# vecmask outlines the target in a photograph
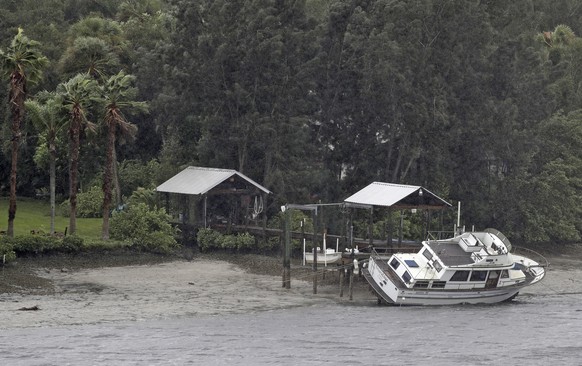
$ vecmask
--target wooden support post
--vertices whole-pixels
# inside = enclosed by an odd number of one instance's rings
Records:
[[[208,199],[207,195],[204,195],[203,202],[203,216],[204,228],[207,228],[208,226],[207,213],[207,199]]]
[[[344,287],[345,269],[341,268],[343,269],[339,269],[339,290],[340,288],[339,296],[342,297],[343,297]]]
[[[312,266],[313,274],[313,294],[317,294],[317,269],[318,271],[317,264],[317,247],[318,225],[318,213],[316,209],[313,213],[313,233],[312,238],[313,262]]]
[[[371,249],[373,246],[373,208],[374,207],[370,208],[369,221],[368,231],[369,241],[369,245]]]
[[[263,207],[262,218],[262,222],[263,240],[265,244],[268,240],[267,235],[267,210],[266,208],[268,207],[267,200],[267,195],[264,193],[262,193]]]
[[[326,239],[327,234],[326,229],[324,226],[322,233],[322,251],[324,258],[324,270],[322,274],[322,280],[324,280],[325,281],[327,269],[326,254],[326,252],[327,246],[323,244],[327,242],[327,237]]]
[[[165,198],[165,203],[166,213],[169,215],[171,215],[170,208],[170,196],[169,192],[165,192],[164,196]]]
[[[317,270],[317,248],[315,247],[311,250],[313,250],[313,262],[312,266],[313,272],[313,294],[317,294]]]
[[[285,288],[290,289],[291,287],[291,258],[290,260],[291,254],[291,212],[288,208],[285,212]]]
[[[286,259],[285,255],[286,251],[284,236],[285,238],[285,220],[284,220],[280,222],[279,246],[281,250],[282,264],[282,287],[285,288],[286,284]]]
[[[349,270],[348,268],[349,280],[349,299],[350,301],[353,300],[353,270],[351,267]]]
[[[403,223],[404,211],[402,210],[400,210],[400,216],[398,236],[398,248],[401,248],[403,236]]]
[[[392,212],[392,208],[388,206],[387,213],[387,244],[390,248],[392,246],[393,238],[393,231]]]

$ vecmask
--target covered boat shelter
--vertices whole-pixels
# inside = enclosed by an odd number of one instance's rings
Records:
[[[189,166],[156,188],[156,191],[164,195],[167,212],[171,215],[175,222],[197,228],[202,227],[206,228],[212,225],[220,225],[228,227],[232,225],[247,224],[251,221],[256,222],[262,221],[266,226],[266,219],[265,206],[267,197],[271,192],[266,188],[236,170],[203,167]]]
[[[361,205],[370,209],[370,231],[372,227],[373,213],[375,207],[384,207],[388,208],[389,213],[394,210],[401,210],[398,244],[401,244],[402,238],[403,210],[410,209],[428,210],[429,214],[423,226],[423,239],[429,231],[429,222],[430,212],[434,210],[440,210],[451,207],[452,205],[427,189],[421,186],[397,184],[380,182],[373,182],[359,191],[344,200],[345,203]],[[387,239],[387,243],[392,243],[392,222],[388,219]],[[373,238],[371,233],[369,233],[370,245],[372,245]]]

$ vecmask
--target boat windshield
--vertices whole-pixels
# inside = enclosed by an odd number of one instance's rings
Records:
[[[428,260],[430,261],[432,259],[433,255],[428,249],[425,249],[423,252],[423,254],[427,259]]]

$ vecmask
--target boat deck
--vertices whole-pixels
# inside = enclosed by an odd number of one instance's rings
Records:
[[[472,253],[466,251],[460,247],[458,243],[454,242],[445,242],[429,241],[428,244],[432,250],[436,253],[445,266],[457,266],[462,265],[473,264],[474,262],[471,256]]]

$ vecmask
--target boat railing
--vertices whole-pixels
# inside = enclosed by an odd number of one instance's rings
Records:
[[[438,240],[447,239],[455,236],[455,232],[453,231],[428,231],[427,234],[427,240]]]
[[[388,257],[396,253],[415,253],[419,251],[420,246],[403,246],[399,247],[393,246],[375,246],[371,248],[371,256],[375,258],[383,258]]]
[[[538,263],[538,266],[529,266],[532,267],[545,267],[543,268],[549,267],[549,261],[543,255],[538,252],[528,248],[520,247],[513,246],[511,252],[513,254],[522,256],[527,257]]]

